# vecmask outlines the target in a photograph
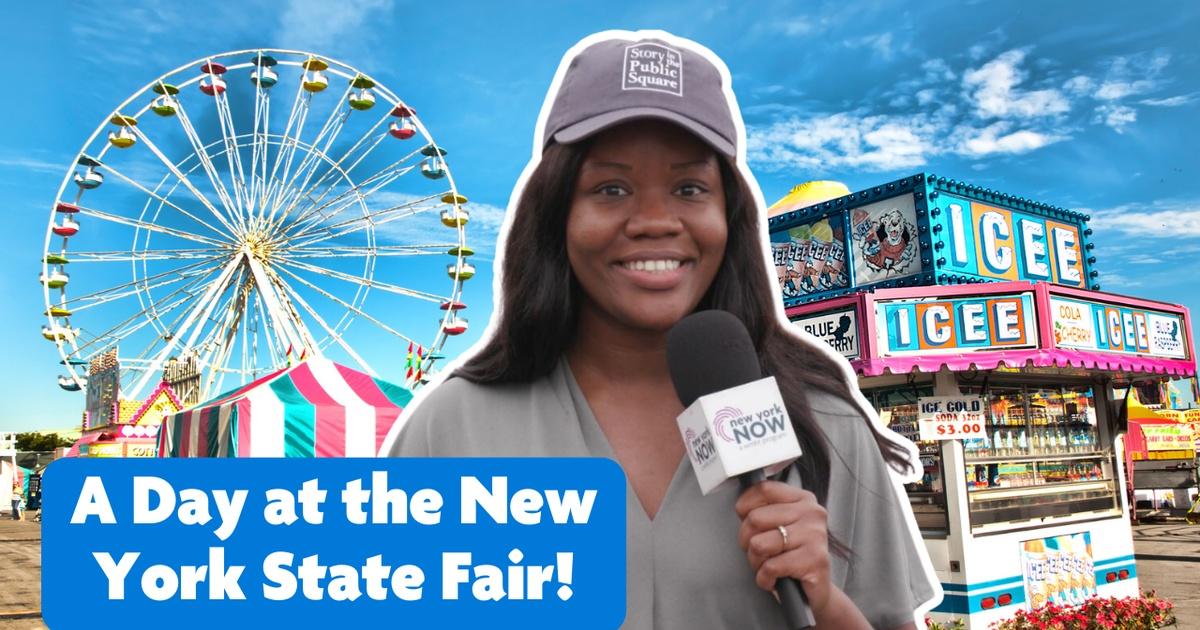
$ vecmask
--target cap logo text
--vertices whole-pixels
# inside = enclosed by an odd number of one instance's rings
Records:
[[[683,96],[682,63],[682,56],[679,51],[659,44],[643,43],[626,47],[622,77],[622,90],[651,90],[679,96]]]

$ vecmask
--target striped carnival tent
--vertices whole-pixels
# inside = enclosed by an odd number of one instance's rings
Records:
[[[201,404],[165,417],[159,434],[158,453],[160,457],[372,457],[376,455],[388,431],[413,396],[409,390],[320,357],[315,357],[276,372]]]

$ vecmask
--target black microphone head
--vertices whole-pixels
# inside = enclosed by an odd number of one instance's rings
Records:
[[[669,331],[667,341],[667,358],[671,377],[680,400],[686,409],[699,397],[748,383],[763,378],[757,353],[744,324],[735,316],[723,310],[708,310],[694,313],[684,318]]]

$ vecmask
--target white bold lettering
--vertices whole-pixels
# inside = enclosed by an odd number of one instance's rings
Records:
[[[89,516],[97,516],[101,524],[115,524],[116,520],[105,490],[102,480],[99,476],[87,476],[84,481],[79,497],[70,521],[71,524],[84,524]]]

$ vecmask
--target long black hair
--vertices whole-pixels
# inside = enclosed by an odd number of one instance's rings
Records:
[[[566,225],[579,170],[589,148],[587,142],[566,145],[554,143],[547,147],[518,200],[504,246],[501,291],[497,325],[489,341],[452,374],[477,383],[530,382],[551,372],[574,338],[581,294],[567,259]],[[838,396],[858,408],[837,364],[820,351],[812,349],[787,333],[775,313],[776,290],[766,267],[754,195],[735,169],[723,158],[719,160],[725,197],[728,237],[722,265],[697,309],[723,309],[742,319],[757,349],[764,374],[775,376],[805,455],[797,462],[803,484],[824,504],[828,488],[829,455],[826,441],[807,402],[806,391],[816,389]],[[904,448],[884,438],[871,426],[875,439],[887,461],[899,471],[911,466]]]

